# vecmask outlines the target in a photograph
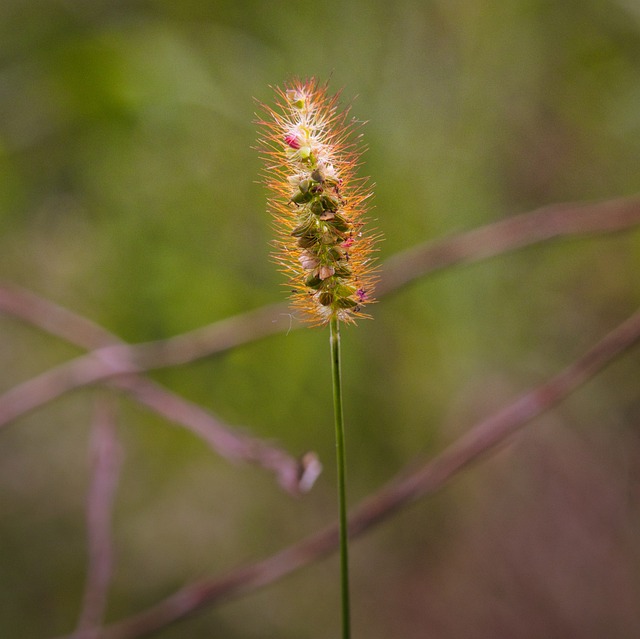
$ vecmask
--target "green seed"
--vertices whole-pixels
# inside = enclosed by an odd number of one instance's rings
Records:
[[[300,190],[291,197],[291,201],[297,204],[301,204],[309,202],[313,198],[313,194],[308,191],[307,192],[303,192]]]
[[[337,306],[344,309],[350,308],[354,308],[358,303],[355,301],[349,298],[338,298],[336,301]]]
[[[324,213],[324,209],[320,200],[318,199],[314,199],[310,206],[311,211],[316,215],[321,215]]]
[[[336,214],[333,219],[328,222],[333,228],[340,232],[345,232],[349,230],[349,225],[343,217],[338,214]]]
[[[349,265],[345,264],[339,264],[335,266],[335,275],[341,277],[349,277],[353,274],[353,270]]]
[[[316,235],[304,235],[297,240],[297,245],[302,248],[309,248],[318,243],[319,239]]]
[[[347,298],[351,296],[355,293],[356,288],[348,285],[337,285],[334,290],[337,297],[343,298]]]
[[[327,292],[325,291],[320,294],[318,299],[319,299],[320,304],[324,306],[328,306],[332,304],[334,300],[334,296],[331,292]]]
[[[309,190],[311,186],[311,180],[307,179],[302,179],[304,180],[301,180],[298,186],[300,191],[303,193],[307,193]]]
[[[305,285],[310,288],[317,290],[322,286],[323,280],[318,277],[318,275],[309,275],[305,280]]]
[[[340,201],[336,198],[332,196],[328,195],[323,195],[321,199],[323,207],[327,211],[337,211],[340,205]]]

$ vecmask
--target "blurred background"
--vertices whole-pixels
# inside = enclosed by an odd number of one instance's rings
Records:
[[[293,76],[325,78],[362,121],[368,149],[362,171],[375,181],[374,225],[384,234],[380,260],[403,249],[555,202],[602,200],[640,191],[640,4],[634,0],[516,0],[511,2],[460,0],[326,0],[320,3],[246,0],[2,0],[0,15],[0,276],[98,322],[129,342],[162,339],[284,298],[282,279],[269,257],[271,232],[256,150],[255,99],[270,103],[273,87]],[[380,638],[628,638],[640,636],[640,360],[635,349],[492,457],[357,542],[352,549],[353,636]],[[354,504],[407,464],[429,457],[514,396],[558,371],[636,309],[640,296],[640,233],[634,232],[545,244],[423,279],[372,307],[375,319],[343,331],[350,502]],[[198,438],[119,397],[118,430],[125,452],[114,516],[116,558],[107,619],[133,614],[190,581],[268,555],[334,519],[337,509],[327,332],[310,329],[275,336],[188,366],[155,372],[152,377],[242,429],[276,442],[294,455],[316,450],[326,469],[312,492],[298,501],[282,493],[266,472],[221,460]],[[94,389],[71,394],[15,422],[0,434],[0,637],[41,639],[73,630],[81,603],[87,554],[84,507],[90,476],[89,445]],[[203,613],[155,635],[161,638],[326,639],[339,634],[338,561],[330,557],[261,592]],[[3,315],[0,319],[0,383],[2,391],[80,353],[77,349]]]

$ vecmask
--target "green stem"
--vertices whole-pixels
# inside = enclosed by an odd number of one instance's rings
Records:
[[[332,374],[336,443],[338,487],[341,582],[342,620],[342,639],[350,639],[350,612],[349,589],[348,544],[348,532],[346,498],[346,471],[344,425],[342,398],[341,365],[339,319],[334,316],[330,322],[330,336],[332,367]]]

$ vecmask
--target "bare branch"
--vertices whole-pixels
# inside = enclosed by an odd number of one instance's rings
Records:
[[[104,362],[101,374],[107,378],[114,375],[126,374],[189,363],[208,356],[230,350],[239,345],[292,329],[298,326],[286,303],[269,305],[167,339],[133,345],[129,345],[99,325],[69,310],[20,287],[7,283],[0,283],[0,312],[20,319],[66,341],[90,351],[96,351]],[[114,371],[110,372],[108,367],[113,367]]]
[[[15,286],[0,286],[0,312],[8,313],[83,348],[94,349],[91,353],[54,368],[11,389],[0,397],[0,428],[7,425],[13,420],[69,391],[100,381],[107,381],[109,385],[126,393],[170,421],[181,424],[201,437],[220,455],[231,460],[243,461],[258,465],[274,473],[281,487],[295,496],[312,488],[305,471],[307,463],[304,458],[296,460],[276,446],[241,432],[237,432],[222,423],[208,411],[157,384],[134,373],[138,368],[129,361],[129,347],[103,328],[70,311]],[[108,358],[109,354],[123,352],[121,363],[116,357],[112,363]],[[111,380],[105,371],[121,375]]]
[[[231,461],[236,460],[254,464],[274,473],[280,486],[292,495],[298,495],[311,489],[313,482],[307,482],[307,453],[298,461],[279,448],[263,440],[232,429],[218,421],[211,413],[200,406],[168,391],[154,382],[141,376],[130,376],[113,379],[108,385],[122,390],[142,404],[169,420],[183,425],[206,441],[220,455]]]
[[[77,346],[89,350],[98,349],[105,346],[122,343],[117,337],[97,324],[61,306],[56,304],[18,286],[3,282],[0,286],[0,312],[21,319],[27,323]]]
[[[101,625],[106,607],[108,588],[111,580],[113,556],[111,533],[111,520],[113,500],[118,480],[122,456],[122,451],[118,442],[112,406],[109,398],[100,396],[96,404],[91,445],[93,476],[87,502],[87,526],[89,545],[89,562],[83,604],[75,634],[73,639],[98,639]]]
[[[350,535],[356,537],[389,518],[397,511],[420,498],[435,493],[467,466],[487,455],[532,420],[555,406],[624,352],[640,340],[640,310],[612,331],[583,356],[545,383],[519,397],[499,411],[478,423],[434,459],[412,473],[401,473],[354,509],[349,517]],[[236,569],[223,577],[197,581],[181,589],[149,609],[104,629],[100,639],[133,639],[149,635],[205,607],[232,599],[271,584],[306,565],[335,551],[338,545],[338,527],[335,523],[325,529],[261,561]]]
[[[253,342],[268,336],[300,327],[302,324],[292,316],[288,303],[277,303],[243,313],[168,339],[139,344],[132,347],[134,351],[130,359],[136,363],[138,367],[145,370],[168,367],[189,363],[199,359],[231,350],[242,344]]]
[[[0,397],[0,428],[12,422],[18,417],[35,409],[70,391],[75,390],[99,381],[109,380],[110,376],[131,372],[128,368],[111,365],[100,358],[100,349],[55,367],[12,388]]]
[[[381,270],[381,278],[377,288],[377,295],[384,296],[394,292],[418,278],[430,273],[459,264],[468,264],[551,239],[597,234],[620,232],[640,225],[640,197],[616,199],[592,204],[557,204],[515,216],[448,238],[416,246],[388,259]]]

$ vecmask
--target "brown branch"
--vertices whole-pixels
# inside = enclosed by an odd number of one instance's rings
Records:
[[[17,318],[48,333],[87,350],[94,350],[105,346],[122,343],[116,336],[97,324],[63,307],[41,297],[25,289],[9,283],[0,283],[0,312]]]
[[[119,389],[170,421],[181,424],[202,438],[219,454],[228,459],[253,463],[274,473],[281,487],[294,495],[309,490],[312,484],[305,472],[307,464],[306,459],[296,460],[277,447],[257,438],[232,430],[203,408],[173,393],[159,384],[133,373],[139,369],[128,361],[129,347],[105,329],[74,313],[15,286],[0,286],[0,310],[92,352],[48,371],[12,388],[0,397],[0,428],[7,425],[18,417],[56,398],[66,392],[100,381],[107,381],[110,386]],[[124,353],[119,361],[117,355],[112,362],[108,356],[116,352]],[[111,379],[104,371],[122,375]]]
[[[455,265],[472,263],[552,239],[576,237],[587,235],[620,232],[640,225],[640,197],[622,198],[591,204],[557,204],[515,216],[447,238],[413,247],[388,259],[381,270],[381,277],[376,293],[381,297],[397,291],[404,286],[425,275]]]
[[[206,441],[217,453],[231,461],[236,460],[256,465],[274,473],[280,486],[292,495],[298,495],[309,491],[318,475],[313,476],[312,469],[308,468],[311,453],[307,453],[297,460],[278,447],[261,439],[241,432],[235,431],[219,422],[211,413],[200,406],[164,389],[154,382],[141,376],[131,376],[112,380],[109,385],[124,391],[140,403],[168,420],[182,424]]]
[[[93,476],[87,502],[87,526],[89,545],[89,562],[83,604],[75,634],[73,639],[98,639],[106,606],[108,588],[111,580],[113,556],[111,533],[111,520],[113,500],[118,480],[122,456],[122,452],[117,437],[112,405],[107,397],[100,397],[97,402],[94,419],[91,446]]]
[[[624,352],[640,340],[640,310],[606,336],[582,357],[545,383],[519,397],[499,411],[478,423],[435,458],[413,472],[400,474],[354,509],[349,517],[350,535],[356,537],[389,518],[397,511],[420,498],[432,494],[440,489],[459,472],[496,448],[530,421],[555,406]],[[338,525],[333,525],[261,561],[236,569],[223,577],[201,580],[186,586],[149,609],[104,629],[100,639],[133,639],[149,635],[207,606],[238,597],[268,585],[336,550],[338,543]]]

